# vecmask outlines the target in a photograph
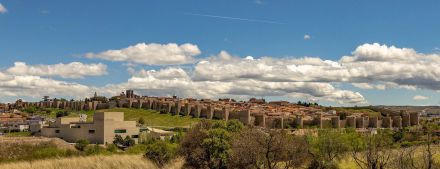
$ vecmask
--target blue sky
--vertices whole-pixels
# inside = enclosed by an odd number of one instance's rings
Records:
[[[17,0],[0,0],[0,4],[8,11],[0,13],[0,73],[14,66],[14,62],[24,62],[28,65],[52,65],[62,63],[80,62],[84,64],[96,64],[101,63],[106,65],[106,73],[99,76],[87,76],[80,78],[65,78],[55,75],[37,75],[43,78],[88,86],[105,93],[108,89],[101,89],[104,85],[126,83],[129,78],[136,77],[135,73],[128,71],[128,67],[132,68],[136,71],[175,68],[182,68],[191,76],[200,60],[218,55],[222,51],[226,51],[231,55],[240,58],[251,56],[255,58],[269,57],[275,59],[313,57],[338,62],[342,56],[350,56],[360,45],[377,43],[383,45],[414,49],[418,54],[434,54],[440,52],[440,22],[439,1],[351,1],[289,1],[285,0],[273,1],[262,0],[224,1],[107,1],[61,1],[37,0],[33,1]],[[86,58],[86,53],[98,53],[113,49],[123,49],[140,43],[175,44],[179,45],[189,43],[197,46],[201,53],[195,56],[197,60],[191,63],[167,65],[134,63],[136,65],[126,66],[130,61],[117,61],[100,58]],[[352,86],[350,81],[333,80],[330,84],[336,88],[360,93],[369,104],[381,104],[438,105],[440,101],[438,89],[434,88],[419,87],[414,83],[420,78],[413,78],[411,83],[413,89],[398,87],[381,90],[361,88]],[[0,101],[9,101],[16,98],[26,98],[30,100],[40,98],[27,96],[23,94],[0,94]],[[286,99],[292,101],[310,98],[305,91],[298,97],[289,97],[284,94],[266,97],[270,99]],[[318,100],[321,104],[337,105],[337,98]],[[425,83],[434,83],[438,81],[436,72],[419,72],[434,75]],[[383,83],[383,80],[372,80],[368,78],[361,81],[373,84]],[[152,93],[167,95],[166,88]],[[149,87],[157,89],[154,85],[146,88],[140,88],[139,92],[148,92]],[[419,95],[427,99],[413,99]],[[234,97],[230,92],[223,95]],[[311,39],[305,39],[304,35],[309,35]],[[49,91],[48,95],[58,95]],[[192,92],[186,92],[181,95],[187,95]],[[18,76],[14,74],[7,76]]]

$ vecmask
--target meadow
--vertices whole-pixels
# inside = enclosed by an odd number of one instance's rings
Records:
[[[190,116],[186,116],[166,114],[162,114],[154,110],[139,109],[131,108],[112,108],[114,109],[109,109],[97,110],[103,112],[124,112],[124,116],[125,120],[130,121],[137,121],[141,118],[143,118],[146,126],[165,127],[185,127],[187,128],[199,122],[201,120]],[[85,114],[88,116],[87,121],[93,121],[93,115],[95,111],[68,111],[68,117],[77,117],[81,114]],[[45,116],[51,118],[56,118],[56,113],[65,110],[49,108],[44,111],[40,111],[35,114]]]

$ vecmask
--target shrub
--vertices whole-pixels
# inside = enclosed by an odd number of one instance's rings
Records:
[[[145,152],[147,149],[147,145],[143,144],[138,144],[136,145],[135,145],[127,149],[126,152],[130,154],[140,154],[145,153]]]
[[[196,168],[221,168],[226,167],[227,163],[227,159],[229,158],[231,150],[231,142],[232,134],[237,132],[241,130],[243,126],[241,123],[234,120],[228,122],[222,121],[209,121],[203,120],[188,131],[185,135],[185,137],[181,140],[179,152],[185,159],[187,165]]]
[[[113,144],[119,147],[124,145],[124,140],[121,135],[116,135],[114,139]]]
[[[156,141],[158,140],[149,133],[145,132],[141,132],[139,135],[139,140],[138,138],[139,143],[144,144],[151,144],[155,142]]]
[[[3,143],[0,147],[0,163],[2,162],[22,160],[33,160],[49,158],[56,157],[64,157],[78,155],[75,151],[60,149],[54,144],[50,142],[43,142],[35,144],[13,143]]]
[[[131,136],[126,136],[124,140],[121,135],[116,135],[114,139],[113,144],[114,144],[120,148],[125,148],[130,147],[134,145],[135,145],[135,141],[131,138],[129,137]]]
[[[154,143],[147,146],[147,148],[146,152],[144,156],[149,159],[156,163],[159,166],[163,166],[175,157],[176,155],[177,146],[173,144],[165,142],[166,141],[158,141]]]
[[[86,154],[89,155],[105,154],[109,153],[102,147],[96,144],[95,145],[86,147],[85,150]]]
[[[243,123],[240,122],[240,121],[233,119],[235,120],[229,120],[227,123],[227,130],[231,132],[237,132],[241,130],[244,126]]]
[[[37,112],[37,108],[34,106],[30,106],[25,108],[24,107],[23,111],[29,113],[29,114],[33,114]]]
[[[75,147],[77,150],[84,151],[85,149],[90,143],[88,140],[84,139],[80,139],[79,141],[78,139],[75,145]]]
[[[32,151],[31,156],[35,159],[41,159],[55,157],[62,157],[66,155],[66,151],[64,150],[59,149],[55,147],[46,147],[42,148],[37,150],[39,151]]]
[[[171,137],[170,142],[173,143],[180,143],[183,137],[184,137],[184,134],[180,129],[176,134]]]
[[[58,112],[56,114],[57,119],[59,117],[64,117],[69,115],[69,112],[65,111],[64,112],[62,111]]]
[[[141,125],[145,125],[145,119],[142,117],[141,116],[138,120],[138,123]]]
[[[135,144],[135,140],[130,137],[131,136],[126,136],[126,138],[124,140],[124,146],[129,147],[136,145]]]
[[[117,148],[118,148],[115,144],[111,144],[109,145],[108,145],[106,149],[108,149],[106,150],[112,153],[117,152]]]

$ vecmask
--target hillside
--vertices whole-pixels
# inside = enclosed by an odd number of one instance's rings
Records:
[[[115,109],[110,109],[100,110],[98,111],[111,112],[124,112],[124,116],[125,120],[136,121],[141,117],[143,117],[145,121],[147,126],[153,126],[174,127],[188,127],[200,121],[201,120],[197,118],[193,118],[189,116],[185,116],[166,114],[160,114],[159,112],[152,110],[139,109],[117,108],[113,108]]]
[[[141,109],[129,108],[116,108],[112,109],[97,110],[104,112],[124,112],[125,120],[132,121],[138,121],[142,116],[145,121],[147,126],[173,127],[188,127],[200,121],[200,119],[189,117],[191,116],[185,116],[166,114],[160,114],[159,112],[152,110]],[[88,114],[88,121],[92,121],[93,117],[94,111],[70,111],[68,117],[77,117],[81,114]],[[57,109],[48,109],[47,108],[48,112],[40,112],[36,114],[46,116],[51,118],[55,118],[57,112],[65,110]]]

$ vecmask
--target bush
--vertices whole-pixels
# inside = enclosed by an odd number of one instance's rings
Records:
[[[130,147],[135,145],[135,140],[130,137],[131,136],[126,136],[126,138],[124,140],[124,144],[126,147]]]
[[[31,114],[33,114],[37,112],[37,108],[34,106],[30,106],[25,108],[24,107],[23,112],[25,112]]]
[[[89,155],[105,154],[109,153],[102,147],[96,144],[95,145],[86,147],[85,150],[86,154]]]
[[[176,155],[177,146],[173,144],[165,142],[166,141],[158,141],[154,143],[147,146],[147,148],[146,152],[144,156],[149,159],[156,163],[159,166],[163,166],[175,157]]]
[[[184,133],[182,131],[178,131],[177,133],[170,138],[170,142],[173,143],[180,143],[183,137],[184,137]]]
[[[134,145],[135,145],[135,141],[131,138],[129,137],[131,136],[126,136],[126,137],[124,140],[121,135],[116,135],[114,139],[113,144],[114,144],[120,148],[125,148],[130,147]]]
[[[155,142],[156,141],[158,140],[149,133],[145,132],[141,132],[139,135],[138,141],[140,142],[138,143],[145,144],[151,144]]]
[[[43,142],[35,144],[13,143],[3,143],[0,147],[0,163],[3,162],[22,160],[33,160],[49,158],[58,157],[65,157],[77,155],[79,154],[75,151],[60,149],[54,144],[50,142]]]
[[[185,159],[187,165],[196,168],[222,168],[227,166],[226,162],[230,155],[231,150],[231,146],[232,134],[237,132],[241,130],[243,126],[240,122],[233,120],[228,122],[222,121],[209,121],[203,120],[187,132],[181,141],[180,146],[179,152]]]
[[[67,151],[66,150],[62,150],[55,147],[47,147],[43,148],[37,150],[39,151],[32,151],[31,155],[33,159],[41,159],[55,157],[63,157],[67,155]]]
[[[145,125],[145,119],[142,117],[141,116],[138,120],[138,123],[141,125]]]
[[[113,144],[119,147],[124,145],[124,140],[121,135],[116,135],[114,139]]]
[[[130,154],[140,154],[145,153],[145,152],[147,149],[147,145],[143,144],[138,144],[136,145],[135,145],[127,149],[126,152]]]
[[[77,150],[84,151],[85,149],[90,143],[88,140],[84,139],[80,139],[79,141],[78,139],[75,145],[75,147]]]
[[[118,147],[114,144],[109,144],[111,145],[108,145],[106,149],[108,149],[106,150],[112,153],[117,152]]]
[[[65,111],[64,112],[60,111],[61,112],[57,112],[56,115],[57,119],[59,117],[64,117],[69,115],[69,112]]]

